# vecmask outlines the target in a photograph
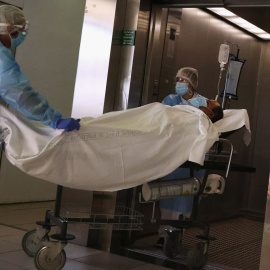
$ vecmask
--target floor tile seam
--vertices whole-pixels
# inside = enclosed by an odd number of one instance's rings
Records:
[[[17,245],[19,245],[14,242],[14,238],[10,239],[12,240],[7,239],[3,239],[1,238],[11,237],[9,236],[0,236],[0,244],[3,243],[1,244],[11,243]],[[12,237],[15,235],[10,236]],[[19,235],[18,235],[19,237],[21,236]]]
[[[15,227],[20,228],[19,226],[26,226],[33,225],[37,226],[35,227],[39,226],[34,224],[36,224],[36,222],[37,221],[34,221],[30,223],[21,223],[21,222],[19,223],[15,222],[11,222],[1,223],[0,225],[5,226],[11,227]]]
[[[14,262],[6,261],[0,259],[0,262],[2,262],[6,264],[11,265],[15,267],[17,267],[21,270],[29,270],[36,269],[34,265],[33,266],[32,268],[30,265],[30,269],[28,266],[23,266],[19,261],[18,264],[12,263]]]
[[[96,255],[102,253],[107,253],[105,252],[99,252],[94,254],[93,254],[86,256],[85,256],[78,258],[71,259],[67,258],[70,260],[72,260],[78,262],[83,263],[87,265],[90,265],[84,262],[80,261],[81,259],[90,257],[94,255]],[[137,259],[132,259],[136,261],[136,262],[140,262],[141,264],[139,266],[143,266],[144,265],[149,264],[151,263],[148,263],[141,261]],[[113,256],[113,255],[117,255],[118,256],[123,257],[123,259],[127,259],[126,258],[125,256],[121,256],[117,254],[109,253],[107,254],[109,254]],[[138,266],[138,265],[135,267],[129,268],[125,268],[125,270],[132,269],[138,267]],[[99,268],[102,269],[106,270],[108,268],[103,269],[105,268]],[[121,261],[121,258],[120,259]]]
[[[89,266],[90,265],[91,266],[91,264],[88,264],[84,262],[78,260],[76,260],[80,258],[75,259],[71,259],[67,258],[67,260],[73,261],[84,265]],[[105,268],[97,267],[92,265],[94,267],[98,269],[99,270],[108,270]],[[86,257],[90,257],[89,256],[85,256],[86,259]],[[84,257],[83,257],[82,257],[79,259],[84,258]]]
[[[4,261],[0,259],[0,262],[2,262],[9,265],[16,267],[23,267],[19,264],[16,264],[12,263],[9,261]],[[23,268],[20,270],[24,270],[31,269],[33,268]]]
[[[31,223],[21,223],[13,225],[6,225],[8,226],[12,226],[20,228],[22,228],[17,226],[22,226],[35,225],[35,229],[41,226],[37,225],[36,224],[35,222]]]
[[[149,265],[149,267],[153,266],[157,266],[154,264],[148,263],[141,261],[139,262],[142,262],[142,265],[136,266],[130,268],[126,268],[125,270],[129,270],[136,269],[136,268]],[[163,269],[171,269],[169,268],[163,267],[165,268]],[[138,261],[140,260],[135,260]]]
[[[8,224],[0,223],[0,225],[10,228],[19,230],[24,231],[28,231],[28,230],[20,228],[16,226]],[[26,224],[28,224],[27,222]],[[30,222],[29,224],[31,224]]]
[[[28,208],[30,207],[22,208],[17,208],[13,209],[9,208],[1,208],[0,206],[0,212],[1,210],[1,209],[6,211],[13,212],[19,211],[32,210],[47,209],[48,207],[43,206],[41,207],[34,207]]]
[[[69,258],[67,254],[67,258],[70,260],[72,260],[80,262],[79,260],[84,259],[82,258],[86,258],[99,254],[104,253],[106,252],[100,252],[98,251],[92,254],[88,255],[87,255],[80,257],[73,258]]]
[[[29,205],[27,206],[33,205],[31,206],[36,205],[36,207],[39,205],[44,205],[48,204],[46,205],[52,204],[56,201],[54,200],[48,200],[50,201],[45,201],[29,202],[23,202],[19,203],[21,202],[13,203],[4,203],[0,205],[0,208],[16,208],[16,206],[22,207],[22,205]]]
[[[154,252],[155,254],[155,258],[168,261],[171,262],[184,262],[186,257],[186,256],[180,254],[175,257],[171,258],[167,257],[163,252],[157,253],[158,252]],[[143,251],[139,249],[131,249],[127,248],[127,251],[132,253],[136,253],[148,256],[149,255],[153,254],[153,251],[149,250],[145,250]]]
[[[1,252],[0,255],[3,256],[5,254],[18,253],[16,252],[22,251],[22,248],[18,250],[7,251],[5,252]],[[9,261],[6,261],[0,258],[0,261],[4,262],[8,262],[9,264]],[[14,264],[16,265],[18,266],[18,264]],[[15,263],[11,263],[13,264]],[[20,264],[19,266],[21,266]]]
[[[10,244],[18,246],[21,246],[21,244],[16,243],[13,241],[1,239],[1,236],[0,238],[0,245],[1,243],[4,244]]]

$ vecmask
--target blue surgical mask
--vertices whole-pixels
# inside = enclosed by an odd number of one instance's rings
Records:
[[[10,37],[11,39],[11,47],[15,48],[16,47],[17,47],[22,44],[22,43],[25,39],[26,35],[27,32],[21,33],[23,32],[19,32],[18,36],[15,38]]]
[[[193,98],[189,100],[188,100],[191,105],[197,108],[202,107],[207,107],[207,99],[203,97],[197,97]]]
[[[181,96],[182,96],[188,93],[189,89],[187,84],[185,83],[183,83],[177,82],[175,88],[176,93]]]

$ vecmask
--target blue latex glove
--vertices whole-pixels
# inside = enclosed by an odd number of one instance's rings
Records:
[[[66,129],[64,130],[68,132],[74,130],[76,130],[74,129],[79,130],[80,128],[80,123],[79,125],[80,119],[67,118],[67,119],[60,118],[57,122],[56,124],[56,128],[59,129]]]

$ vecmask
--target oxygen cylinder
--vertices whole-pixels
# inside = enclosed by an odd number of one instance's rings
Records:
[[[144,184],[142,187],[142,195],[144,200],[147,201],[152,200],[150,201],[155,201],[160,199],[180,196],[189,195],[194,195],[198,193],[201,184],[199,180],[195,178],[184,178],[186,179],[168,180],[159,180]]]

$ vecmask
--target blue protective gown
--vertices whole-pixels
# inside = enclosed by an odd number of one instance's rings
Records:
[[[160,208],[183,213],[183,214],[188,213],[192,211],[193,199],[193,195],[187,195],[185,196],[181,196],[172,198],[164,199],[159,200],[159,202]],[[164,98],[164,99],[161,104],[170,105],[168,106],[185,105],[191,105],[187,100],[183,99],[180,95],[176,94],[171,94]],[[169,180],[183,178],[189,178],[190,176],[190,169],[186,168],[177,168],[177,169],[168,175],[160,179],[167,180]],[[204,174],[205,170],[199,170],[194,173],[194,177],[198,178],[202,178]],[[197,97],[201,95],[195,92],[193,97]]]
[[[46,99],[32,88],[27,78],[21,71],[19,66],[11,52],[11,51],[4,46],[0,42],[0,97],[7,103],[21,113],[27,118],[33,120],[39,121],[55,129],[57,120],[62,117],[61,113],[51,107]]]
[[[169,106],[184,105],[190,105],[192,106],[190,102],[182,98],[180,95],[176,94],[171,94],[164,98],[164,101],[163,99],[162,104],[169,105]],[[198,97],[202,96],[200,95],[196,92],[194,92],[193,98]]]

